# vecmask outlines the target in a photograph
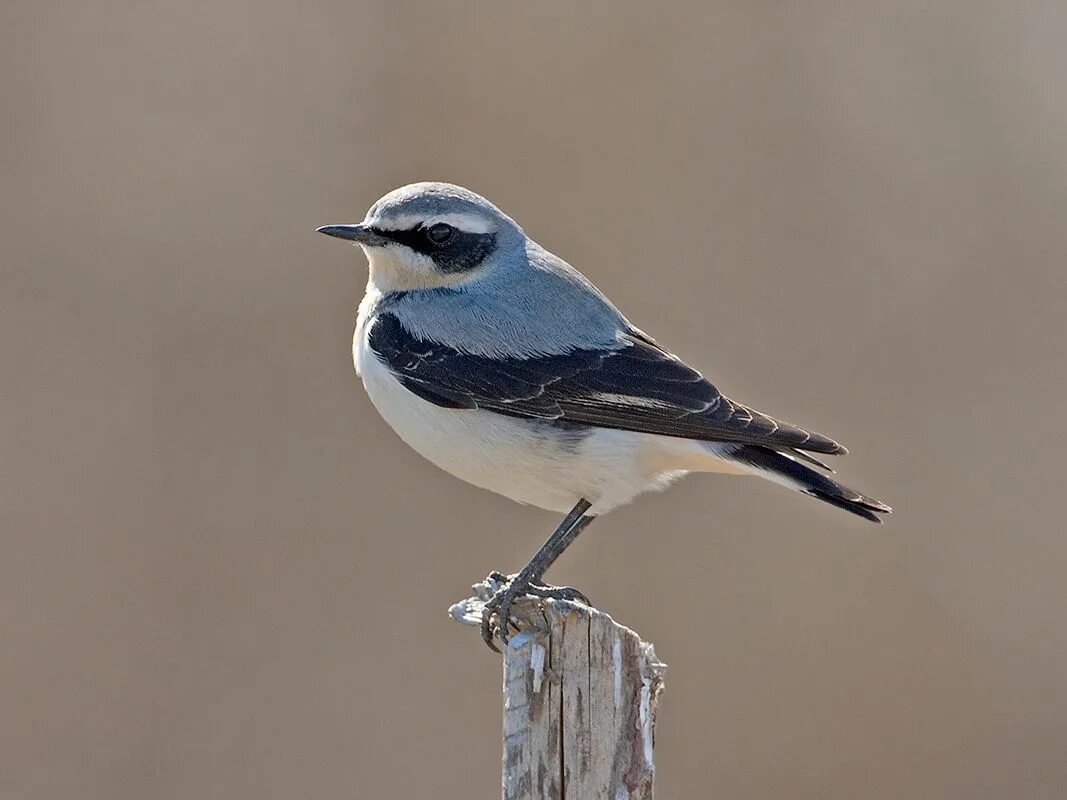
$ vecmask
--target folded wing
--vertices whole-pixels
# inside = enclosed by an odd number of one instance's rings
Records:
[[[624,335],[617,349],[575,350],[564,354],[527,358],[494,358],[463,353],[444,344],[420,339],[408,332],[395,316],[387,313],[377,317],[369,331],[369,345],[379,359],[409,391],[436,405],[460,409],[484,409],[509,416],[547,421],[558,420],[580,424],[691,439],[761,445],[837,455],[847,451],[830,438],[771,417],[727,398],[699,373],[636,330]]]

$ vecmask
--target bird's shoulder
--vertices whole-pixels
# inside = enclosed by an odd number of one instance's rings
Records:
[[[576,278],[577,273],[537,268],[525,262],[515,261],[497,265],[484,276],[455,286],[384,294],[367,311],[367,316],[389,313],[397,317],[404,328],[419,339],[447,344],[462,352],[493,357],[551,355],[579,349],[611,348],[628,324],[619,312],[598,292]]]

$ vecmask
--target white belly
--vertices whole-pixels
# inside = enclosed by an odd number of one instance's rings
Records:
[[[355,361],[370,399],[383,418],[410,447],[437,466],[470,483],[524,503],[559,512],[567,512],[583,497],[593,504],[590,513],[599,515],[628,502],[643,491],[662,488],[691,470],[741,472],[721,461],[703,444],[680,439],[606,429],[568,431],[548,424],[509,417],[488,411],[445,409],[422,399],[404,388],[368,347],[358,330],[353,349]]]

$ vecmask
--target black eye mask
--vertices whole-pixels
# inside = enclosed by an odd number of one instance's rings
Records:
[[[470,270],[482,263],[493,251],[496,245],[496,235],[491,233],[473,233],[459,230],[442,222],[427,228],[420,226],[404,230],[386,230],[374,228],[374,232],[382,237],[407,247],[418,253],[430,257],[438,268],[445,273],[456,273]]]

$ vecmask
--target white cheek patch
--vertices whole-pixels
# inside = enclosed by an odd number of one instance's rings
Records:
[[[372,281],[384,291],[411,288],[410,284],[419,282],[420,275],[425,276],[433,271],[433,262],[428,258],[399,245],[365,247]]]
[[[412,291],[454,285],[461,282],[466,277],[462,274],[452,275],[442,274],[430,257],[416,253],[408,248],[397,245],[388,245],[383,247],[364,247],[369,265],[370,283],[382,292],[401,291]]]

